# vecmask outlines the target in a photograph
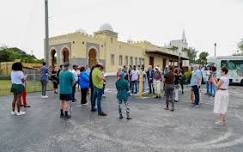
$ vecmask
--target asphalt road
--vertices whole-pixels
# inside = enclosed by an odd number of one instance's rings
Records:
[[[243,152],[243,87],[237,86],[230,87],[230,94],[231,92],[229,111],[227,117],[227,126],[217,126],[214,124],[215,116],[213,113],[213,98],[203,95],[201,108],[192,109],[189,100],[189,87],[184,95],[180,97],[180,102],[176,104],[176,112],[170,112],[163,110],[164,104],[164,99],[143,98],[133,97],[129,98],[132,120],[128,121],[125,119],[119,121],[118,116],[117,103],[115,97],[114,78],[108,81],[106,92],[106,98],[103,98],[103,110],[108,113],[108,117],[100,117],[95,113],[90,113],[90,105],[83,107],[80,106],[80,101],[72,104],[72,118],[68,120],[59,119],[59,107],[58,96],[49,91],[49,99],[41,99],[39,93],[28,94],[28,101],[32,107],[26,110],[27,114],[24,116],[10,116],[12,96],[0,97],[0,152]],[[80,94],[77,92],[77,98],[80,99]]]

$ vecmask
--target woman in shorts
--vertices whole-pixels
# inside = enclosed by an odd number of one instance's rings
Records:
[[[11,90],[12,94],[13,92],[14,97],[12,103],[12,109],[11,113],[12,115],[16,115],[21,116],[19,115],[23,115],[26,113],[23,111],[21,111],[21,95],[24,89],[24,82],[25,76],[24,76],[22,63],[18,62],[17,62],[12,65],[11,78],[11,84],[12,82]],[[16,108],[15,110],[16,106],[17,106],[17,110],[16,112]]]

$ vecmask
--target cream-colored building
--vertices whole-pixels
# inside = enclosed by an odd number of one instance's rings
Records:
[[[59,65],[65,62],[69,62],[72,64],[83,65],[87,65],[92,66],[99,62],[104,64],[105,68],[105,72],[109,73],[113,73],[117,71],[118,66],[127,65],[145,65],[146,68],[148,65],[159,66],[163,68],[167,65],[177,65],[178,57],[179,53],[182,61],[188,59],[187,52],[182,52],[180,53],[176,50],[171,49],[166,47],[160,46],[155,45],[147,41],[140,41],[136,42],[132,41],[124,42],[118,40],[118,33],[114,32],[112,27],[108,24],[105,24],[100,27],[99,31],[95,32],[92,36],[82,31],[78,31],[76,32],[53,37],[49,39],[50,51],[45,54],[49,55],[49,63],[52,65]]]

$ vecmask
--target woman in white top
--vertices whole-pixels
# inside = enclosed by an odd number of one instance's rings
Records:
[[[228,108],[229,100],[229,91],[228,93],[229,79],[227,75],[228,71],[229,70],[225,67],[224,66],[221,70],[221,77],[219,81],[218,81],[215,79],[212,80],[212,82],[216,87],[217,89],[215,97],[214,109],[214,113],[219,114],[219,117],[217,121],[216,120],[216,124],[221,125],[225,124],[225,116]]]
[[[14,115],[16,115],[15,114],[19,116],[25,114],[25,112],[21,111],[21,95],[24,89],[24,81],[25,77],[23,71],[23,67],[21,63],[19,62],[17,62],[12,65],[11,80],[12,84],[11,91],[13,93],[14,97],[12,103],[12,109],[11,114]],[[16,112],[15,108],[17,104],[17,112]]]

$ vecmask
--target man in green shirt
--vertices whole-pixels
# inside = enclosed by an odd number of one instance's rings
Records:
[[[69,102],[73,100],[72,95],[72,88],[75,83],[75,79],[73,74],[69,71],[69,63],[65,63],[64,65],[64,69],[60,72],[59,77],[59,85],[60,91],[59,89],[60,95],[60,102],[61,100],[60,107],[60,117],[71,118],[71,115],[68,114],[68,110],[70,109],[70,104]]]
[[[97,101],[98,115],[101,116],[107,116],[107,114],[103,112],[101,106],[101,102],[103,91],[104,78],[103,67],[101,64],[98,64],[94,69],[92,72],[92,81],[94,88],[93,101],[93,103],[96,103],[96,99]]]

